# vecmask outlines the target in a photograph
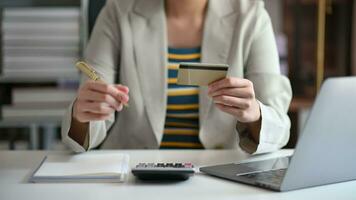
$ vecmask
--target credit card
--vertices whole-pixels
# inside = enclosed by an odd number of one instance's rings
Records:
[[[179,66],[178,71],[177,84],[180,85],[202,86],[206,86],[215,81],[225,78],[227,74],[228,68],[229,66],[225,64],[195,63],[180,63]]]

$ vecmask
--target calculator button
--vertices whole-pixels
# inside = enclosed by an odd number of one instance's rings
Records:
[[[165,167],[165,164],[163,163],[157,163],[156,167]]]
[[[184,166],[186,168],[192,168],[193,167],[192,163],[185,163]]]
[[[146,164],[144,163],[140,163],[135,167],[138,167],[142,168],[146,167]]]
[[[185,166],[181,163],[175,163],[174,166],[176,168],[183,168]]]
[[[172,163],[168,163],[164,166],[167,167],[174,167],[174,164]]]
[[[147,166],[149,168],[154,168],[155,166],[155,164],[153,163],[148,163]]]

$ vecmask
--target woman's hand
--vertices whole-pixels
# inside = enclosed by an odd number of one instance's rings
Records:
[[[82,123],[86,123],[90,121],[107,120],[110,116],[110,115],[116,111],[121,111],[123,108],[123,104],[127,104],[129,100],[128,94],[129,90],[127,86],[119,85],[108,84],[98,81],[88,81],[83,85],[81,86],[78,92],[78,95],[73,107],[73,117],[78,121]]]
[[[250,123],[259,121],[261,117],[260,109],[259,104],[255,98],[254,88],[252,82],[246,79],[230,77],[211,83],[209,86],[209,96],[212,97],[215,104],[219,109],[236,117],[239,122],[246,123]]]

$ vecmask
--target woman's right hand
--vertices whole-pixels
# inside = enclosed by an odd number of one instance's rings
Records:
[[[116,111],[120,111],[123,109],[123,105],[128,103],[129,99],[128,92],[129,94],[129,88],[125,86],[121,85],[107,84],[103,82],[89,80],[79,88],[78,95],[73,107],[73,117],[78,121],[82,123],[86,123],[90,121],[94,121],[105,120],[109,118],[111,114]]]

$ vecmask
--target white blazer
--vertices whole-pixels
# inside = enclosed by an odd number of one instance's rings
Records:
[[[130,95],[129,107],[117,114],[114,121],[114,114],[110,120],[102,121],[93,121],[89,123],[89,150],[102,144],[102,148],[118,149],[137,148],[142,149],[146,148],[153,149],[159,148],[163,133],[165,119],[167,99],[167,39],[166,20],[164,8],[164,0],[108,0],[98,18],[86,50],[85,58],[99,73],[108,83],[115,83],[115,76],[119,78],[116,82],[126,85],[130,88]],[[199,135],[201,141],[205,148],[210,149],[218,148],[237,149],[241,148],[250,153],[263,153],[277,150],[286,144],[289,138],[290,122],[287,113],[292,94],[289,80],[280,74],[279,60],[270,19],[266,11],[262,0],[209,0],[205,22],[202,44],[202,56],[201,61],[207,63],[224,63],[229,65],[228,76],[250,79],[254,85],[256,97],[260,104],[262,119],[259,144],[254,143],[236,118],[217,109],[207,94],[207,87],[200,87],[199,102],[200,130]],[[76,152],[82,152],[86,150],[67,135],[71,124],[72,104],[63,119],[62,130],[62,140]],[[87,80],[84,76],[82,81]]]

